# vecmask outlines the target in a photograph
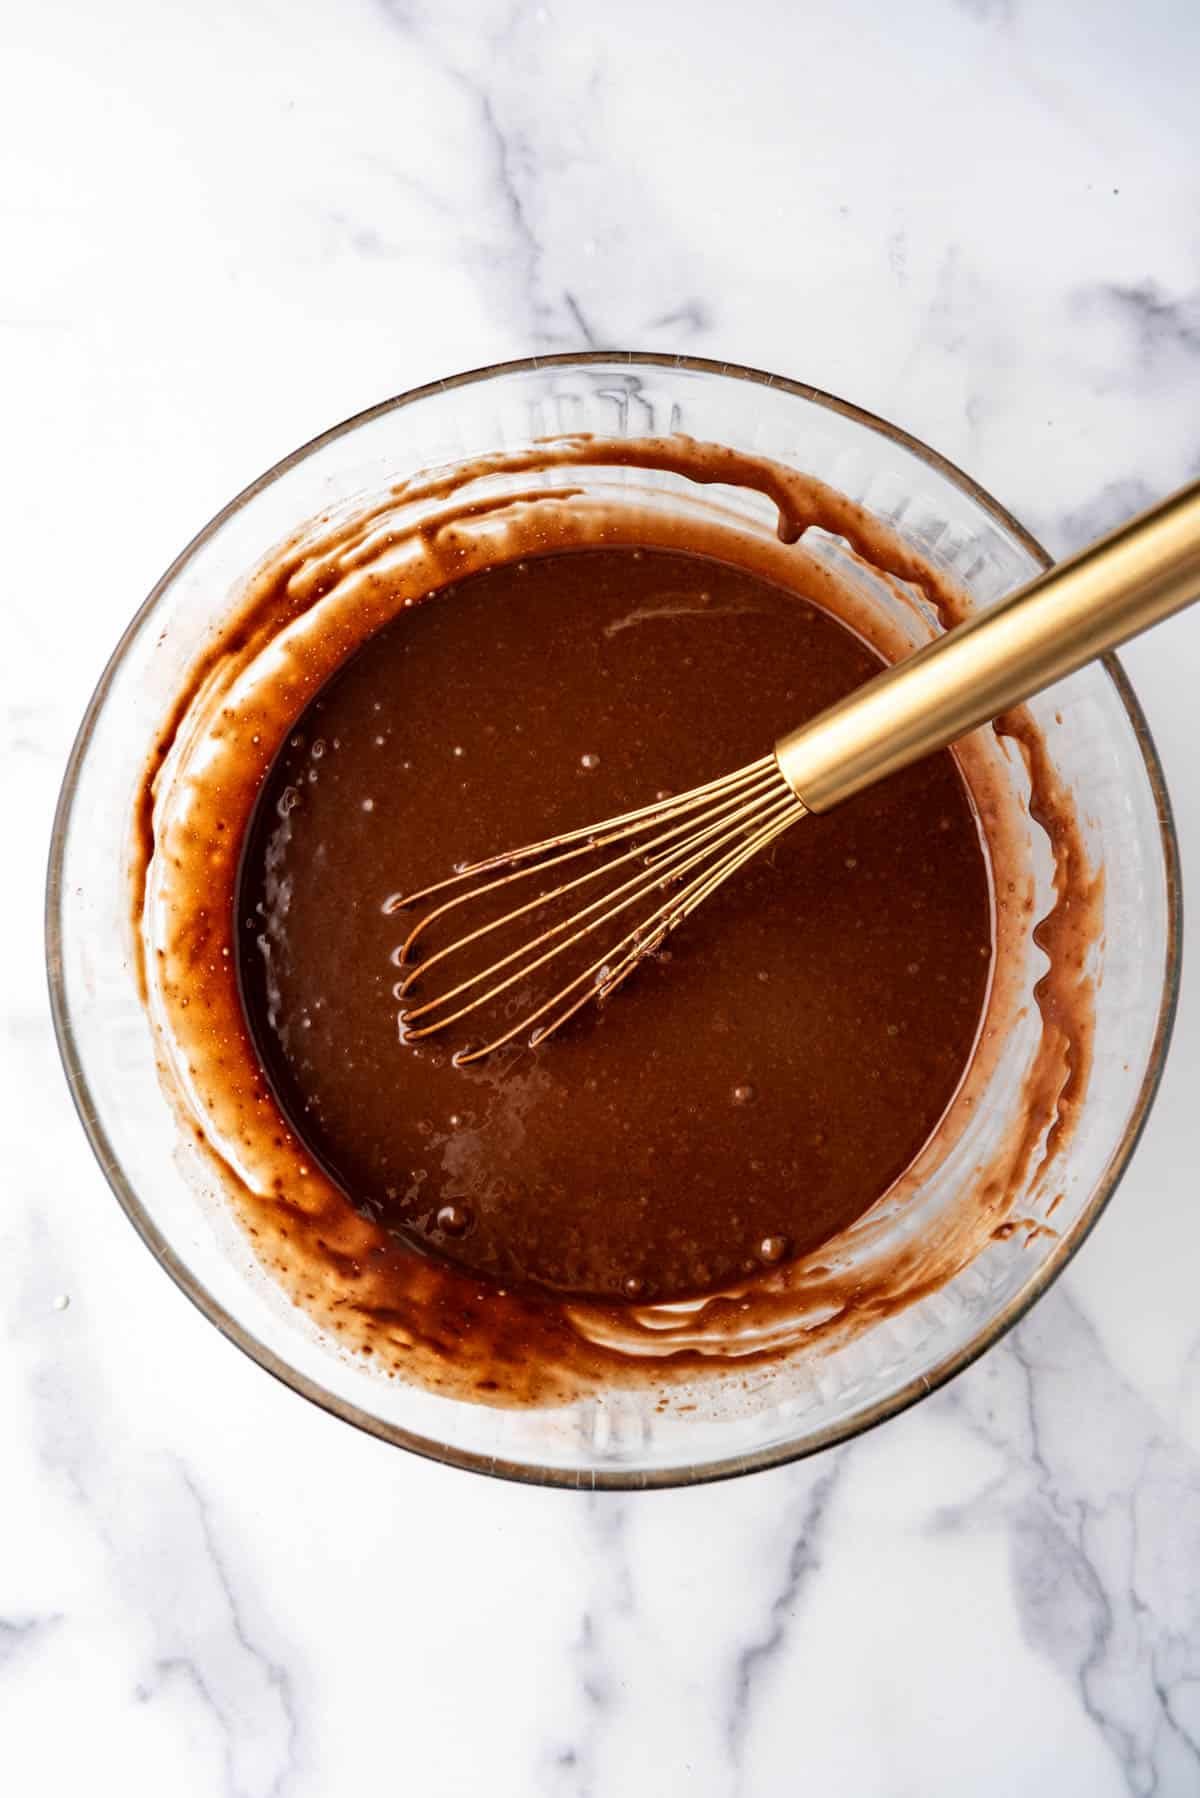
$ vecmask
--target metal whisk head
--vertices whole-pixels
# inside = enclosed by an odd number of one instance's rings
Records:
[[[739,868],[806,813],[772,754],[703,786],[581,829],[462,867],[450,878],[411,895],[396,895],[385,908],[397,912],[461,887],[422,915],[394,957],[407,972],[397,985],[402,1039],[413,1042],[498,1009],[503,1025],[487,1041],[474,1040],[454,1054],[455,1065],[465,1066],[521,1036],[537,1047],[588,1003],[606,1001],[643,960],[659,951],[669,934]],[[566,878],[540,882],[534,896],[472,926],[469,908],[535,877],[553,874],[579,863]],[[433,929],[462,913],[463,933],[416,959]],[[507,933],[516,945],[477,968],[464,952],[495,936],[483,954],[502,947]],[[530,983],[538,976],[552,988],[565,971],[570,976],[542,1001]],[[445,989],[431,990],[435,972]]]

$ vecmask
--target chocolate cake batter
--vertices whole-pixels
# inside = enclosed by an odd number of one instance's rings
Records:
[[[545,1407],[649,1386],[657,1410],[770,1391],[786,1364],[843,1347],[952,1281],[1000,1237],[1018,1254],[1034,1189],[1042,1221],[1089,1084],[1104,885],[1042,732],[1025,708],[827,818],[805,819],[675,934],[669,963],[643,966],[602,1014],[585,1014],[544,1047],[456,1070],[399,1042],[393,953],[411,918],[384,903],[459,861],[737,767],[814,708],[965,614],[961,589],[871,512],[816,478],[767,457],[689,438],[574,435],[427,470],[302,523],[248,574],[181,679],[134,800],[130,868],[134,959],[186,1165],[218,1223],[322,1335],[392,1378],[488,1405]],[[991,867],[990,921],[984,862],[958,769],[963,770]]]
[[[806,819],[716,894],[600,1014],[590,1009],[537,1051],[516,1044],[465,1070],[451,1064],[454,1039],[407,1045],[397,1028],[395,949],[414,920],[387,911],[388,896],[436,882],[458,863],[597,820],[734,769],[878,670],[878,656],[845,626],[783,586],[701,556],[617,547],[535,557],[469,576],[401,615],[365,643],[299,718],[263,783],[241,868],[236,943],[243,997],[253,1038],[288,1121],[361,1214],[406,1241],[514,1287],[628,1302],[695,1296],[811,1252],[865,1212],[914,1159],[949,1103],[970,1057],[987,991],[991,952],[990,884],[979,829],[954,759],[943,752],[827,816]]]

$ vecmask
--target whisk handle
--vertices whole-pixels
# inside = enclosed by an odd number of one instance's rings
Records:
[[[774,751],[785,779],[809,811],[822,812],[904,766],[950,743],[1200,597],[1200,482],[1196,482],[895,665],[778,742]]]

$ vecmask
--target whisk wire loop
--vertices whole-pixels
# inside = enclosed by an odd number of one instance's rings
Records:
[[[605,821],[461,867],[452,877],[413,894],[389,901],[388,910],[407,909],[456,887],[462,889],[421,915],[396,955],[398,963],[409,970],[397,987],[402,1038],[411,1042],[428,1037],[491,1007],[652,894],[666,894],[642,919],[541,1002],[534,995],[519,1017],[486,1040],[458,1050],[454,1062],[464,1067],[523,1035],[532,1047],[542,1043],[589,1002],[604,1002],[720,884],[805,812],[781,774],[773,755],[678,796],[668,796]],[[553,872],[590,856],[595,863],[480,924],[414,962],[417,943],[454,912],[531,876]],[[542,914],[555,918],[540,931],[438,993],[427,994],[430,974],[486,938]],[[556,916],[572,897],[599,879],[608,883],[598,897]]]

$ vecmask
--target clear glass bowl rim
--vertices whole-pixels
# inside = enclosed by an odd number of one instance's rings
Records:
[[[101,1169],[137,1234],[176,1284],[223,1335],[275,1378],[313,1403],[368,1433],[433,1460],[520,1483],[575,1488],[581,1481],[577,1470],[499,1460],[455,1448],[387,1423],[303,1375],[260,1341],[212,1297],[168,1243],[132,1186],[109,1140],[85,1077],[62,975],[63,856],[79,774],[113,678],[141,624],[195,552],[253,498],[314,452],[373,420],[433,395],[504,376],[548,369],[613,365],[711,374],[775,388],[859,423],[900,446],[967,495],[1046,569],[1054,559],[1018,520],[955,463],[891,422],[817,387],[752,367],[689,355],[593,350],[514,359],[473,369],[405,391],[352,415],[301,445],[240,491],[195,535],[160,577],[123,632],[90,698],[66,765],[51,832],[45,896],[45,946],[51,1011],[57,1044],[75,1109]],[[1178,1003],[1182,944],[1182,889],[1178,839],[1162,766],[1142,708],[1118,658],[1110,653],[1102,661],[1133,728],[1158,813],[1168,911],[1165,965],[1155,1034],[1144,1077],[1123,1138],[1074,1229],[1055,1246],[1034,1278],[970,1340],[927,1375],[912,1380],[862,1414],[795,1444],[787,1442],[713,1462],[654,1471],[597,1469],[587,1481],[590,1489],[647,1489],[708,1483],[805,1458],[876,1427],[959,1375],[1014,1327],[1060,1274],[1087,1238],[1120,1183],[1140,1138],[1161,1082]]]

